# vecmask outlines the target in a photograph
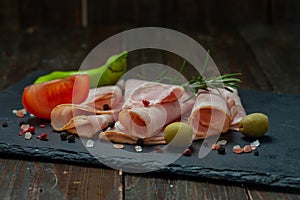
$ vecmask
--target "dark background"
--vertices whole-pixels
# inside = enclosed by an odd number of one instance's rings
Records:
[[[300,21],[300,14],[299,10],[300,2],[296,0],[245,0],[241,1],[235,0],[184,0],[169,0],[165,1],[157,0],[130,0],[124,1],[112,0],[108,1],[100,0],[87,0],[87,4],[88,22],[89,26],[114,26],[126,28],[131,28],[143,26],[160,26],[180,30],[207,31],[212,26],[232,27],[240,25],[246,25],[256,23],[267,25],[289,22]],[[72,0],[66,1],[54,0],[50,1],[44,0],[1,0],[0,5],[0,22],[2,30],[11,30],[16,31],[32,27],[46,27],[50,26],[61,27],[81,27],[81,16],[83,13],[81,0]]]
[[[191,37],[200,43],[205,49],[209,49],[212,57],[222,73],[242,72],[242,87],[282,93],[300,93],[299,79],[300,71],[298,56],[300,52],[300,1],[296,0],[196,0],[169,0],[165,1],[157,0],[132,0],[122,1],[112,0],[108,1],[100,0],[70,0],[66,1],[54,0],[0,0],[0,77],[5,81],[0,82],[0,89],[4,89],[9,85],[23,78],[28,72],[40,69],[48,71],[78,69],[85,56],[97,45],[102,41],[115,34],[128,29],[147,26],[155,26],[169,28],[179,31]],[[129,65],[134,66],[139,63],[152,62],[162,62],[179,66],[182,61],[172,57],[162,56],[158,53],[142,51],[137,54],[129,54]]]

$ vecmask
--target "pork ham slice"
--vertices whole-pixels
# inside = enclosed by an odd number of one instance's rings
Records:
[[[114,109],[115,106],[119,105],[122,99],[122,93],[121,89],[117,86],[102,86],[102,87],[90,89],[89,94],[87,98],[82,104],[83,105],[85,105],[95,110],[99,111],[103,110],[103,107],[106,103],[110,108]]]
[[[122,110],[119,114],[119,120],[128,133],[135,137],[142,138],[148,138],[153,136],[162,130],[165,125],[181,117],[185,113],[191,110],[193,106],[195,101],[193,98],[186,101],[190,96],[190,94],[186,93],[177,100],[169,103],[156,104],[152,106],[140,107],[134,107],[130,109]]]
[[[86,137],[91,137],[98,131],[107,127],[109,122],[115,121],[117,117],[118,112],[120,112],[122,100],[122,94],[121,89],[117,86],[106,86],[104,87],[96,88],[90,90],[88,98],[83,103],[79,105],[75,104],[62,104],[57,106],[52,110],[51,115],[51,124],[54,130],[59,131],[67,131],[71,133]],[[103,110],[103,105],[107,104],[111,108],[108,110]]]
[[[182,86],[172,85],[160,83],[146,81],[133,79],[130,79],[125,82],[125,101],[123,107],[121,108],[125,110],[138,107],[144,107],[145,105],[145,100],[147,105],[148,106],[153,106],[153,105],[166,103],[176,101],[184,94],[184,89]]]
[[[132,135],[133,134],[128,133],[126,129],[119,123],[121,122],[117,122],[114,128],[109,128],[106,131],[99,134],[99,139],[104,140],[110,141],[118,143],[137,144],[137,140],[140,138]],[[166,144],[163,133],[162,131],[157,134],[151,137],[145,138],[144,137],[143,144],[147,145],[162,144]]]
[[[66,130],[70,133],[75,134],[81,137],[90,138],[94,136],[97,132],[101,132],[104,128],[108,127],[109,123],[113,121],[114,121],[114,119],[113,115],[109,114],[104,114],[102,115],[89,115],[91,116],[82,115],[76,116],[71,119],[62,129]]]
[[[211,89],[207,90],[199,90],[196,101],[193,107],[192,112],[188,120],[189,123],[192,127],[195,135],[195,139],[199,139],[226,132],[230,129],[234,130],[238,130],[238,126],[239,122],[246,114],[239,97],[237,91],[231,92],[224,89]]]

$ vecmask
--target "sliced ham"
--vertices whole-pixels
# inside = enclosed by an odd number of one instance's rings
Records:
[[[138,107],[144,107],[145,105],[149,106],[153,106],[153,105],[166,103],[175,101],[181,97],[184,93],[184,88],[181,86],[164,84],[160,83],[144,81],[140,80],[132,79],[130,79],[125,82],[125,101],[123,106],[122,109],[126,109],[125,110]]]
[[[117,122],[114,128],[109,128],[106,131],[99,134],[99,139],[104,140],[110,141],[118,143],[137,144],[137,139],[138,141],[139,137],[136,137],[129,133],[127,131],[119,122]],[[163,132],[161,132],[151,137],[146,138],[143,140],[143,144],[147,145],[162,144],[166,144],[166,141],[165,143]]]
[[[122,93],[121,89],[117,86],[104,86],[102,87],[90,89],[89,94],[87,98],[82,104],[83,105],[85,105],[95,110],[99,111],[103,110],[103,107],[106,103],[110,108],[114,109],[114,107],[119,105],[122,99]]]
[[[165,125],[181,117],[185,113],[191,110],[193,106],[195,101],[194,99],[190,99],[186,101],[190,96],[187,92],[182,97],[175,101],[169,103],[157,104],[147,107],[134,107],[130,109],[122,110],[119,114],[119,121],[130,134],[135,137],[142,138],[148,138],[153,136],[162,130]]]
[[[229,129],[236,130],[238,129],[238,124],[242,117],[246,116],[246,113],[242,105],[239,97],[236,91],[232,93],[224,89],[211,89],[207,90],[199,90],[196,101],[193,107],[192,112],[188,120],[189,124],[192,126],[194,134],[196,134],[195,139],[199,139],[227,132]]]
[[[90,90],[89,95],[85,102],[79,105],[75,104],[62,104],[57,106],[52,110],[51,115],[51,124],[54,130],[59,131],[67,131],[71,133],[81,135],[79,136],[91,137],[98,131],[103,129],[107,127],[109,122],[116,121],[118,112],[120,112],[122,103],[122,93],[120,88],[116,86],[107,86],[103,87],[97,88]],[[110,110],[103,110],[103,107],[106,103],[109,106]]]
[[[109,123],[114,121],[115,120],[112,114],[104,114],[102,115],[92,115],[88,116],[82,115],[74,117],[61,129],[66,130],[70,133],[75,134],[81,137],[90,138],[94,136],[97,132],[99,132],[108,127]]]

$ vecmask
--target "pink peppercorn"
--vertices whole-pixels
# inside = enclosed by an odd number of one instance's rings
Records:
[[[141,101],[143,102],[141,103],[143,103],[145,107],[148,107],[150,105],[150,101],[149,101],[145,99]]]

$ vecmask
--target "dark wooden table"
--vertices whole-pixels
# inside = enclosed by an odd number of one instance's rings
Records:
[[[237,184],[213,180],[186,178],[167,175],[160,176],[122,173],[112,169],[62,163],[55,163],[2,156],[0,160],[0,199],[149,199],[300,199],[300,192],[292,189],[282,189],[244,184]],[[243,72],[241,88],[248,88],[279,93],[300,93],[299,77],[300,73],[299,59],[300,51],[300,24],[284,24],[286,25],[267,26],[255,25],[239,27],[233,29],[211,28],[204,33],[189,31],[182,31],[197,40],[206,49],[210,50],[211,55],[222,73]],[[6,33],[0,33],[0,90],[4,90],[10,85],[22,79],[26,74],[39,69],[48,70],[64,70],[77,69],[88,52],[100,42],[126,28],[114,27],[104,27],[84,29],[76,28],[63,28],[57,29],[30,27],[20,32]],[[154,59],[161,59],[154,52],[142,52],[129,57],[129,64],[133,66],[138,62],[157,61]],[[167,60],[167,63],[177,63],[173,60]]]

